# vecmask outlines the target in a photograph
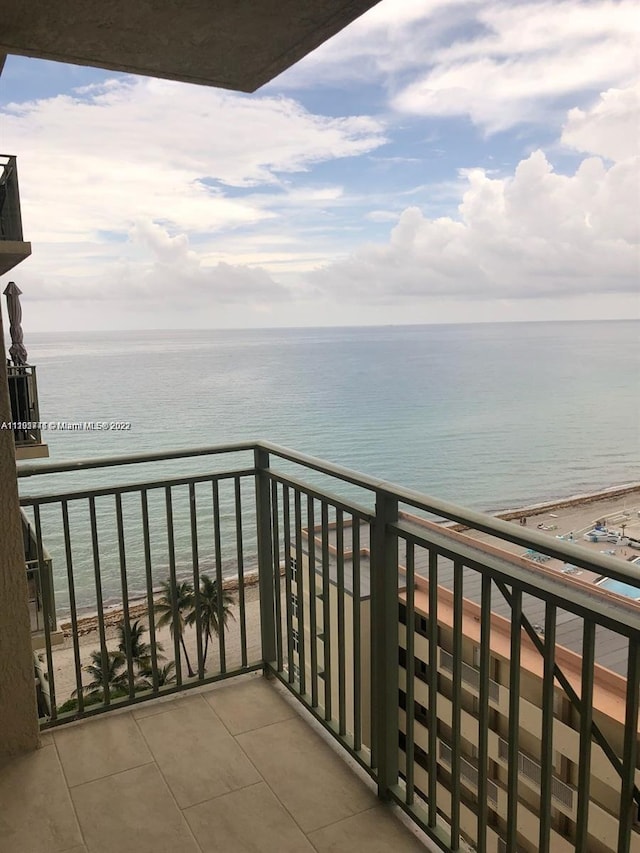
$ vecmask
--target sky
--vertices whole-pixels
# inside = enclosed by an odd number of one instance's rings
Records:
[[[27,331],[354,325],[628,318],[640,316],[640,106],[639,19],[634,1],[384,0],[317,50],[252,95],[11,56],[0,79],[0,151],[17,155],[25,239],[32,241],[32,256],[0,280],[0,290],[13,279],[23,291],[24,326]]]

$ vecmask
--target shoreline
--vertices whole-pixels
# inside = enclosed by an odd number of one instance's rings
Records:
[[[640,493],[640,482],[632,482],[626,484],[611,486],[595,492],[579,493],[563,498],[552,499],[548,501],[538,502],[519,507],[505,509],[494,511],[489,511],[486,513],[502,520],[512,520],[527,515],[534,516],[558,509],[577,507],[608,499],[613,499],[626,496],[636,492]]]
[[[83,637],[98,630],[98,613],[94,611],[77,617],[78,637]],[[114,628],[123,620],[124,612],[122,605],[115,604],[106,608],[103,612],[103,622],[105,629]],[[146,616],[148,612],[148,607],[146,597],[132,599],[129,604],[129,611],[130,621]],[[58,630],[62,633],[65,640],[72,636],[72,623],[69,615],[65,615],[58,620]],[[257,571],[244,576],[244,587],[246,591],[255,589],[258,585],[259,579]],[[236,577],[223,579],[222,589],[226,591],[235,592],[239,591],[239,579]],[[157,602],[159,598],[158,594],[154,592],[153,601]]]

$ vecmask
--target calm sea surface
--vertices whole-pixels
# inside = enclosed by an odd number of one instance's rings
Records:
[[[640,480],[639,340],[640,323],[633,321],[228,331],[26,334],[30,363],[37,365],[41,416],[44,421],[127,421],[130,432],[46,432],[52,461],[218,444],[237,440],[263,438],[476,509],[493,510]],[[91,487],[146,478],[131,469],[91,471],[21,482],[21,492]],[[46,544],[60,568],[58,599],[64,610],[64,558],[53,518]],[[152,475],[212,469],[214,463],[156,464]],[[92,567],[79,562],[79,598],[90,606]],[[118,570],[107,567],[107,596],[117,596]],[[225,496],[222,509],[228,515],[231,497]],[[109,534],[106,547],[113,551],[116,543]],[[231,554],[224,570],[233,571]]]

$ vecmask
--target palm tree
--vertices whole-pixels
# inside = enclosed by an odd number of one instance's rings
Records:
[[[219,632],[219,615],[218,608],[221,603],[223,628],[226,628],[229,616],[233,617],[231,607],[234,603],[233,595],[223,589],[220,604],[219,599],[217,582],[208,576],[203,574],[200,579],[200,591],[198,605],[201,631],[205,641],[203,656],[203,668],[206,663],[209,642],[215,632],[217,636]],[[195,601],[194,595],[194,607],[187,619],[189,625],[197,624]]]
[[[175,661],[168,661],[163,667],[157,670],[158,686],[161,687],[175,682]],[[142,680],[138,683],[142,689],[151,689],[153,686],[153,671],[150,664],[149,667],[140,669],[139,674]]]
[[[146,626],[138,619],[129,625],[129,642],[127,639],[125,628],[125,623],[121,622],[118,626],[119,643],[118,648],[121,653],[127,658],[129,653],[132,660],[138,667],[141,671],[151,666],[151,646],[143,640],[143,636],[146,630]],[[156,643],[156,650],[161,653],[164,649],[160,643]],[[157,655],[158,660],[164,659],[163,655]]]
[[[182,647],[187,665],[189,678],[195,675],[191,665],[184,640],[184,632],[194,608],[194,594],[192,584],[186,581],[173,583],[168,579],[161,583],[162,596],[155,602],[155,610],[159,617],[157,624],[159,628],[168,626],[172,637],[177,633]],[[174,606],[177,612],[177,622],[174,618]]]
[[[127,689],[128,681],[128,674],[123,671],[126,659],[121,651],[108,651],[106,660],[107,664],[106,671],[103,667],[103,658],[100,650],[94,650],[90,656],[92,663],[84,667],[85,672],[92,676],[92,681],[82,687],[83,693],[88,696],[103,696],[107,688],[110,693],[119,692]],[[74,691],[74,695],[78,692]]]

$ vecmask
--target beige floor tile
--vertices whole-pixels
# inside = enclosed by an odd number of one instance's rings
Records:
[[[346,765],[302,719],[295,718],[247,733],[238,735],[237,739],[267,783],[306,833],[370,808],[376,803],[375,797]]]
[[[52,744],[29,754],[8,760],[0,765],[0,853],[61,853],[81,843],[82,839],[56,751]]]
[[[67,779],[70,787],[129,769],[153,761],[152,757],[132,716],[128,713],[86,721],[79,726],[58,729],[53,735]]]
[[[132,708],[131,713],[134,719],[138,720],[164,713],[169,710],[175,710],[180,707],[181,703],[190,702],[200,694],[190,693],[182,693],[173,695],[160,699],[141,703]]]
[[[246,681],[224,686],[202,695],[213,708],[232,734],[237,734],[297,716],[295,710],[288,704],[274,687],[264,677],[255,677]]]
[[[74,846],[74,847],[64,851],[61,852],[63,853],[87,853],[87,848],[83,845],[79,845],[81,846]]]
[[[393,814],[389,807],[378,806],[371,809],[318,830],[309,834],[309,839],[319,853],[390,853],[424,853],[425,848]]]
[[[83,784],[72,789],[71,793],[88,848],[93,853],[199,853],[198,847],[182,815],[156,766],[152,764],[139,767],[101,779]]]
[[[237,853],[313,853],[313,848],[295,822],[264,783],[260,783],[214,799],[188,809],[184,813],[204,853],[218,853],[222,851]]]
[[[184,808],[260,781],[260,776],[209,705],[200,695],[182,701],[176,709],[139,720],[138,724],[158,764],[180,807]]]

